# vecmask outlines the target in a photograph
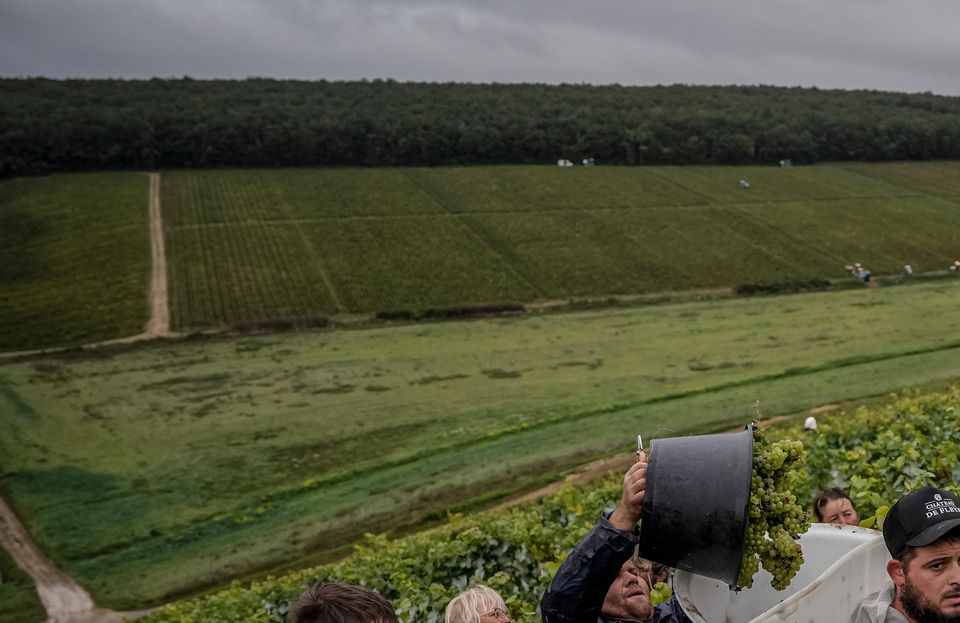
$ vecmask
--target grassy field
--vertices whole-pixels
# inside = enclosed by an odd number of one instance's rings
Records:
[[[551,315],[150,345],[93,354],[68,354],[0,365],[0,485],[43,550],[111,608],[138,607],[254,572],[296,566],[322,558],[367,530],[385,531],[419,522],[463,504],[472,505],[553,479],[576,464],[630,447],[637,432],[649,437],[721,429],[753,418],[752,404],[759,399],[768,416],[960,376],[960,284],[954,282]]]
[[[73,344],[139,333],[148,319],[147,290],[150,273],[150,253],[147,214],[147,175],[137,173],[96,173],[0,180],[0,350],[25,349],[52,345]]]
[[[172,328],[183,331],[289,319],[489,304],[538,302],[826,278],[847,278],[842,265],[861,261],[877,274],[897,274],[907,262],[918,271],[944,270],[956,257],[960,243],[960,162],[821,165],[783,169],[770,167],[578,167],[512,166],[386,169],[314,169],[175,171],[161,173]],[[144,326],[150,267],[146,217],[146,176],[138,173],[93,173],[0,181],[0,351],[77,344],[138,333]],[[741,177],[752,182],[748,192],[737,187]]]
[[[920,194],[937,195],[955,202],[960,195],[960,169],[953,162],[929,162],[920,166],[916,163],[848,163],[840,165],[846,170],[870,177],[886,184],[893,184]]]

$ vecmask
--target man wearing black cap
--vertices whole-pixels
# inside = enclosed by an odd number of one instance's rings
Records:
[[[867,598],[859,605],[852,618],[853,623],[960,623],[960,499],[948,491],[931,487],[925,487],[905,495],[889,510],[883,525],[884,542],[893,559],[887,563],[887,571],[894,585]]]

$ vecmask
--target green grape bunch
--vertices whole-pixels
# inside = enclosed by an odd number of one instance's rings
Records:
[[[672,589],[669,584],[662,582],[658,582],[651,588],[650,597],[651,605],[655,606],[660,604],[669,602],[672,596]]]
[[[783,590],[788,586],[803,563],[803,553],[797,540],[810,526],[806,510],[800,505],[792,492],[804,476],[800,466],[804,458],[804,447],[800,440],[788,440],[768,442],[754,426],[753,468],[748,511],[748,520],[744,558],[738,583],[739,587],[750,588],[760,565],[773,576],[771,584],[774,589]]]

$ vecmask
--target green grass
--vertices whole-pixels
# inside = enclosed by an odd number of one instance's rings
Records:
[[[19,568],[4,548],[0,547],[0,623],[41,623],[46,620],[46,613],[40,601],[31,578]]]
[[[520,275],[513,266],[465,225],[454,218],[399,217],[388,219],[344,219],[310,226],[308,232],[311,240],[322,254],[346,308],[354,312],[445,307],[486,303],[491,301],[510,302],[527,301],[538,298],[539,292]]]
[[[753,418],[752,404],[759,399],[768,416],[960,377],[960,284],[951,281],[910,286],[476,321],[153,345],[88,355],[71,354],[0,365],[0,406],[4,429],[0,439],[0,486],[13,500],[41,548],[109,608],[140,607],[255,572],[294,566],[322,558],[368,530],[383,531],[418,523],[450,508],[533,486],[587,460],[629,448],[633,437],[718,430]]]
[[[844,169],[881,181],[885,184],[894,184],[919,194],[940,196],[955,201],[960,194],[960,170],[954,162],[926,162],[921,166],[916,163],[846,163],[840,166]]]
[[[215,226],[179,228],[167,234],[168,246],[178,251],[169,255],[168,267],[171,319],[175,326],[215,326],[249,321],[310,316],[322,311],[333,312],[339,309],[333,295],[315,269],[319,259],[299,228],[262,223],[250,226],[232,224]]]
[[[831,273],[839,260],[814,262],[807,245],[768,228],[731,207],[701,207],[649,208],[641,210],[603,210],[509,215],[493,214],[474,217],[504,246],[515,249],[514,266],[548,298],[584,297],[601,294],[624,294],[710,287],[813,277]]]
[[[380,169],[303,169],[164,173],[163,196],[168,229],[174,325],[182,329],[213,327],[254,320],[496,303],[515,303],[825,278],[846,278],[842,265],[859,260],[878,273],[896,274],[909,262],[916,271],[943,270],[960,248],[960,189],[951,181],[960,178],[960,162],[904,165],[826,165],[783,169],[768,167],[553,167],[519,166]],[[741,177],[752,182],[749,191],[738,188]]]
[[[26,349],[54,345],[71,345],[139,333],[147,320],[147,289],[150,273],[150,253],[147,214],[147,175],[137,173],[96,173],[0,180],[0,350]]]
[[[897,274],[904,264],[911,264],[916,272],[944,270],[950,262],[943,259],[951,257],[949,246],[960,244],[960,237],[954,233],[960,225],[960,204],[926,198],[881,199],[752,205],[741,207],[746,214],[815,251],[820,271],[833,258],[854,258],[878,273]]]
[[[724,204],[761,203],[795,201],[801,198],[812,201],[865,199],[871,198],[906,197],[925,194],[923,185],[911,188],[886,180],[885,176],[865,176],[861,173],[882,165],[864,164],[862,169],[849,169],[844,165],[827,165],[785,168],[767,167],[736,167],[726,166],[704,167],[655,167],[650,170],[664,179],[709,199],[711,203]],[[915,163],[913,174],[918,174],[927,167],[927,163]],[[746,179],[751,186],[748,190],[739,189],[738,179]],[[955,163],[948,163],[948,167],[960,171]],[[911,172],[907,171],[905,177],[910,178]]]
[[[406,174],[448,211],[457,213],[514,212],[541,212],[547,210],[590,210],[600,208],[626,208],[700,205],[713,202],[699,194],[658,175],[656,168],[627,167],[607,167],[563,169],[556,167],[506,166],[464,168],[406,169]]]

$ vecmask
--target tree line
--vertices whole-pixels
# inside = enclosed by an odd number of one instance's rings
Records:
[[[960,98],[934,95],[761,86],[653,86],[649,87],[525,84],[414,83],[383,80],[338,82],[261,79],[231,80],[184,79],[104,80],[0,79],[0,177],[67,170],[295,166],[366,166],[540,163],[591,158],[602,164],[768,164],[787,159],[801,165],[820,161],[960,159]]]

